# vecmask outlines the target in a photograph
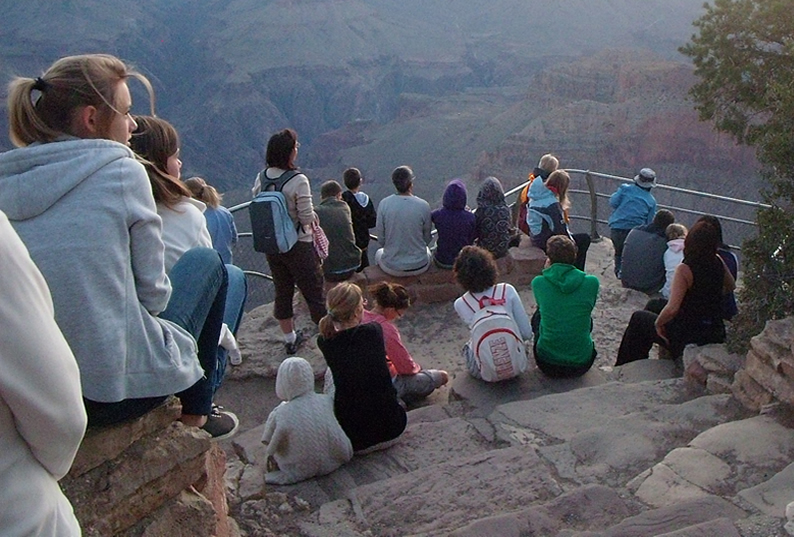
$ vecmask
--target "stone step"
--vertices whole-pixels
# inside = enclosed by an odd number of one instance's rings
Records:
[[[701,433],[686,446],[672,450],[658,463],[627,484],[628,488],[633,491],[638,499],[651,506],[661,507],[677,503],[683,498],[698,498],[714,494],[724,497],[738,497],[766,515],[784,518],[786,505],[794,498],[794,435],[794,429],[788,427],[773,416],[762,415],[746,419],[720,424]]]
[[[510,513],[483,518],[451,532],[449,537],[519,537],[525,535],[580,537],[642,537],[668,535],[714,537],[739,537],[733,522],[747,516],[744,511],[721,498],[713,497],[681,502],[676,507],[648,511],[632,516],[635,506],[612,489],[599,485],[587,485],[566,493],[546,503]]]
[[[534,399],[548,395],[571,392],[578,389],[595,387],[611,381],[619,381],[623,383],[634,383],[658,380],[676,379],[681,376],[676,364],[670,360],[659,360],[653,359],[633,362],[617,368],[609,368],[605,370],[594,368],[581,377],[573,379],[550,379],[534,367],[518,377],[497,383],[488,383],[474,378],[464,372],[456,374],[450,382],[450,400],[465,401],[471,408],[469,416],[487,416],[499,405],[511,402]]]
[[[663,459],[670,450],[684,446],[704,430],[744,415],[741,407],[727,395],[707,396],[680,401],[680,391],[653,391],[648,399],[631,398],[642,394],[638,389],[632,390],[621,400],[619,391],[611,393],[615,398],[609,399],[607,389],[621,387],[606,385],[602,390],[584,389],[571,393],[582,396],[578,399],[568,394],[548,396],[535,400],[500,406],[488,420],[493,423],[499,437],[511,443],[536,448],[542,457],[555,467],[557,474],[562,478],[578,484],[597,482],[611,486],[621,486],[644,470]]]
[[[477,447],[511,445],[473,454],[458,436],[451,435],[439,449],[434,441],[439,429],[453,431],[456,424],[471,423],[452,419],[432,423],[433,428],[415,424],[406,434],[407,448],[415,449],[429,463],[448,457],[446,462],[428,465],[409,472],[359,486],[347,493],[351,511],[336,510],[342,519],[330,519],[319,527],[361,523],[380,536],[376,528],[387,528],[399,523],[403,535],[441,535],[493,514],[514,512],[529,505],[547,502],[570,489],[598,482],[619,489],[628,481],[658,462],[672,449],[686,445],[703,430],[739,416],[742,410],[726,395],[697,397],[681,379],[627,384],[615,382],[498,406],[477,429],[493,429],[494,441]],[[366,457],[358,463],[367,464]]]
[[[778,533],[739,533],[740,528],[775,528],[793,494],[794,430],[787,421],[768,416],[752,416],[728,394],[706,395],[702,388],[680,378],[640,381],[647,366],[651,376],[673,374],[672,363],[651,359],[633,370],[595,371],[581,379],[560,384],[526,375],[512,384],[497,385],[455,378],[450,404],[426,406],[409,413],[409,425],[400,443],[384,451],[356,458],[332,474],[288,487],[264,487],[259,441],[261,428],[242,435],[234,444],[243,461],[252,462],[240,471],[239,499],[244,503],[275,491],[305,501],[313,513],[295,520],[302,533],[311,537],[338,535],[481,535],[618,536],[647,535],[696,536],[774,535]],[[613,378],[637,381],[620,383]]]
[[[447,461],[450,457],[450,446],[468,455],[484,453],[494,448],[497,444],[492,430],[480,430],[477,423],[473,424],[459,417],[450,417],[441,406],[429,406],[409,412],[409,423],[399,443],[389,449],[357,457],[331,474],[288,486],[264,486],[266,467],[265,447],[261,442],[263,425],[236,437],[233,442],[234,449],[245,466],[236,478],[237,484],[233,491],[241,501],[262,497],[267,488],[299,496],[314,505],[319,505],[342,498],[346,498],[351,490],[364,485],[388,479]]]
[[[497,513],[514,511],[528,505],[549,500],[560,495],[562,490],[548,467],[534,450],[520,447],[510,447],[467,456],[458,456],[446,462],[356,488],[349,493],[347,506],[334,502],[335,516],[326,516],[324,521],[308,534],[312,536],[324,535],[323,531],[355,524],[370,531],[374,535],[442,535],[478,519]]]

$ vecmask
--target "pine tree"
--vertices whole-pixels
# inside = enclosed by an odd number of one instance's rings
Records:
[[[761,332],[766,321],[794,314],[794,6],[791,0],[715,0],[714,5],[706,4],[704,15],[694,23],[698,31],[680,51],[693,60],[698,81],[690,90],[701,120],[713,122],[717,130],[731,134],[738,142],[755,147],[767,186],[761,195],[772,208],[759,210],[757,215],[758,235],[743,243],[744,285],[739,295],[741,311],[734,321],[730,340],[734,347],[744,347],[751,336]]]

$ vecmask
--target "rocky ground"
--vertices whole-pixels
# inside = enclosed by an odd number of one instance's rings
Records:
[[[409,414],[409,425],[400,443],[389,450],[357,458],[330,475],[287,487],[265,486],[261,426],[275,404],[272,377],[284,356],[276,325],[266,305],[247,316],[240,338],[246,360],[230,372],[219,399],[241,417],[243,432],[227,443],[229,496],[232,513],[246,536],[400,536],[405,535],[536,536],[784,536],[784,508],[794,497],[794,434],[789,413],[778,410],[759,415],[748,412],[728,393],[709,393],[684,381],[674,363],[655,359],[612,369],[623,328],[632,312],[643,305],[647,296],[622,288],[612,274],[609,242],[593,244],[587,268],[603,282],[594,317],[594,336],[599,353],[595,368],[579,380],[551,381],[535,370],[502,385],[487,385],[467,377],[457,352],[469,335],[449,304],[415,305],[399,323],[406,344],[423,366],[448,369],[453,377],[451,383]],[[325,367],[313,341],[302,352],[320,374]],[[529,312],[534,306],[530,290],[519,291]],[[726,353],[718,347],[703,352]]]

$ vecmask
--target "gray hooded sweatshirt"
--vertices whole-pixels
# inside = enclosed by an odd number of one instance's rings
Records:
[[[151,397],[176,393],[194,384],[203,374],[196,355],[196,344],[189,332],[156,316],[166,308],[172,288],[164,270],[164,248],[161,236],[161,220],[157,214],[147,173],[127,146],[108,140],[78,139],[69,137],[61,141],[24,147],[0,154],[0,210],[5,212],[45,278],[52,294],[56,319],[78,362],[84,397],[99,402],[115,402],[130,398]]]

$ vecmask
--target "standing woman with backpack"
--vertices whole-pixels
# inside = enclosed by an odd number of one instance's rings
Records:
[[[297,230],[297,241],[288,252],[266,254],[275,289],[274,313],[283,334],[287,355],[294,355],[305,340],[303,333],[295,330],[293,306],[294,287],[297,286],[307,303],[312,320],[316,325],[326,315],[323,292],[323,278],[320,266],[320,260],[315,251],[313,241],[312,224],[316,218],[313,208],[309,179],[302,173],[297,173],[282,186],[281,191],[285,199],[290,219]],[[287,128],[278,132],[269,139],[266,152],[266,168],[257,176],[252,192],[254,196],[261,192],[275,189],[275,184],[282,175],[298,169],[295,163],[300,145],[295,130]]]

